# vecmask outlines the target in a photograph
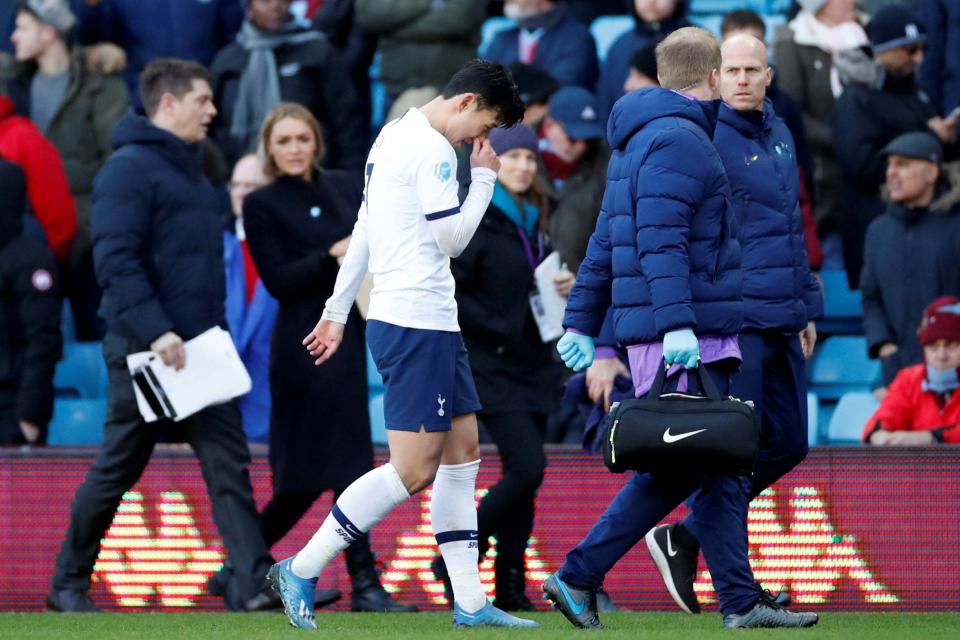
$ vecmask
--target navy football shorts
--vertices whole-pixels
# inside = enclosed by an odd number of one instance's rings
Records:
[[[428,432],[450,431],[452,418],[478,412],[481,408],[467,354],[461,334],[456,332],[408,328],[370,319],[367,324],[366,334],[371,353],[384,382],[384,408],[386,429],[393,430],[419,432],[422,425]]]

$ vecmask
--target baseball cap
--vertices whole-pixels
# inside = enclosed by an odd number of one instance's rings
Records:
[[[926,33],[923,25],[918,18],[908,7],[898,4],[891,4],[884,6],[877,11],[867,26],[867,32],[873,51],[878,53],[899,47],[926,42]]]
[[[53,26],[59,33],[67,33],[76,24],[76,18],[69,5],[68,0],[22,0],[20,4],[21,8],[26,9],[33,13],[43,22]]]
[[[602,138],[604,134],[604,128],[599,116],[595,96],[584,88],[573,86],[560,88],[552,97],[549,104],[549,116],[560,123],[568,135],[575,140],[585,140]]]
[[[935,136],[927,132],[917,131],[900,135],[884,147],[880,152],[883,157],[895,155],[923,160],[937,164],[942,161],[942,147]]]

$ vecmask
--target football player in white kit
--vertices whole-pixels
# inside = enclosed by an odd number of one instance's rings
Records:
[[[319,366],[338,350],[350,309],[367,270],[373,275],[367,326],[367,340],[385,385],[384,408],[391,460],[354,481],[341,495],[318,531],[299,553],[273,566],[268,575],[282,597],[288,618],[295,627],[316,628],[313,595],[317,578],[331,559],[410,496],[433,484],[430,512],[434,533],[449,573],[454,593],[454,625],[461,626],[535,627],[538,623],[517,618],[494,607],[487,599],[479,579],[475,482],[480,462],[476,416],[480,406],[459,326],[449,258],[458,256],[468,244],[490,203],[500,163],[485,135],[493,126],[514,124],[523,118],[523,105],[508,69],[497,63],[475,59],[456,73],[438,98],[384,126],[368,156],[363,204],[333,292],[316,327],[302,342]],[[454,146],[472,141],[470,191],[461,205],[458,198],[457,163]]]

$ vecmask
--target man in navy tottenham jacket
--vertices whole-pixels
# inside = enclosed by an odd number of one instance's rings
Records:
[[[593,360],[593,342],[611,306],[615,339],[627,348],[636,395],[644,395],[663,362],[692,369],[702,362],[723,395],[729,391],[730,376],[741,360],[737,337],[743,322],[742,281],[737,223],[724,167],[711,139],[716,125],[720,47],[715,38],[702,29],[687,26],[671,34],[656,48],[658,75],[662,87],[631,92],[615,104],[607,128],[612,154],[601,213],[568,303],[564,324],[567,330],[557,347],[567,366],[579,371]],[[632,476],[582,542],[568,554],[564,566],[544,583],[544,591],[571,622],[578,627],[599,627],[595,593],[609,569],[681,502],[689,497],[698,517],[700,540],[715,583],[725,627],[809,626],[817,622],[817,615],[792,613],[771,603],[757,588],[747,557],[746,511],[749,480],[745,475],[704,475],[685,468],[674,473],[637,473]]]
[[[744,363],[732,380],[733,396],[753,402],[762,427],[761,448],[747,499],[752,499],[799,463],[807,455],[806,396],[806,358],[810,358],[817,338],[813,320],[822,316],[822,299],[819,284],[810,271],[805,245],[794,140],[782,119],[778,118],[765,94],[772,78],[764,43],[751,34],[737,34],[723,42],[720,81],[722,101],[714,141],[729,179],[740,228],[744,323],[739,339]],[[692,585],[696,575],[701,525],[696,510],[682,523],[662,526],[646,538],[652,555],[667,559],[659,568],[677,602],[684,610],[699,611]],[[672,556],[664,543],[668,529],[677,552]]]

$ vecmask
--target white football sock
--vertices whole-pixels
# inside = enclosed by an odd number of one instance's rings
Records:
[[[480,581],[478,566],[477,514],[474,493],[480,459],[469,463],[454,465],[440,465],[434,481],[430,508],[433,530],[451,581],[456,603],[468,614],[486,606],[487,598]]]
[[[321,526],[304,548],[296,555],[291,566],[294,574],[305,579],[318,577],[326,566],[336,555],[369,530],[395,507],[410,497],[398,473],[391,463],[386,463],[357,479],[343,492]]]

